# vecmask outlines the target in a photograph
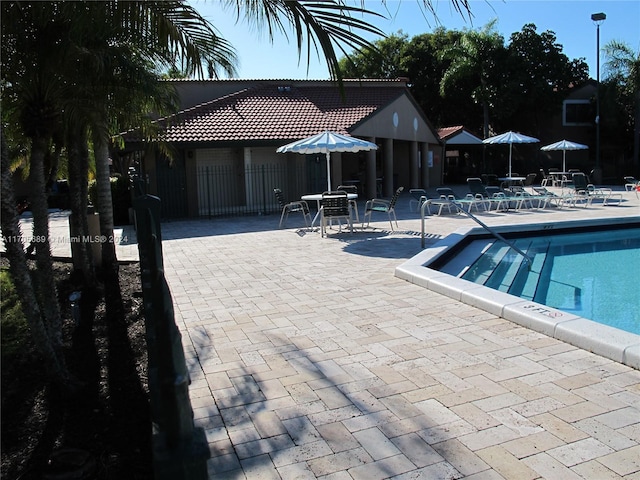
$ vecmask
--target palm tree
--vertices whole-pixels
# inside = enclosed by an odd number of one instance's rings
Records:
[[[605,79],[615,84],[623,97],[627,99],[624,103],[631,108],[627,115],[633,124],[633,159],[632,163],[635,169],[640,168],[640,52],[634,52],[631,47],[621,42],[615,41],[611,41],[603,47],[604,52],[607,59],[604,65],[605,75]]]
[[[474,101],[482,106],[483,114],[483,130],[484,138],[489,137],[489,125],[490,109],[494,104],[499,85],[497,81],[496,63],[505,50],[503,37],[495,31],[496,20],[493,20],[480,30],[465,30],[459,41],[442,52],[442,57],[451,61],[450,65],[444,73],[440,86],[441,95],[445,96],[450,88],[462,79],[473,78],[476,82],[477,87],[472,91],[472,97]]]
[[[36,300],[35,305],[30,305],[28,314],[33,316],[28,320],[43,355],[50,359],[52,351],[56,360],[47,366],[53,369],[55,379],[68,378],[61,352],[62,343],[60,310],[57,300],[57,292],[53,277],[53,267],[49,240],[47,193],[46,183],[49,175],[45,170],[45,159],[51,147],[52,138],[59,138],[61,102],[65,86],[57,70],[64,53],[59,42],[52,41],[59,32],[60,24],[46,22],[56,9],[56,5],[47,3],[40,6],[11,2],[6,6],[6,1],[2,6],[2,28],[3,34],[2,49],[3,119],[19,125],[23,133],[30,141],[29,180],[29,199],[33,216],[33,236],[35,248],[36,266],[33,283],[20,279],[26,302]],[[15,274],[22,276],[28,269],[24,255],[13,248],[7,252]],[[17,223],[17,217],[5,219],[10,225]],[[11,185],[8,190],[3,189],[3,195],[11,195]],[[13,211],[9,209],[6,214],[15,215]]]
[[[18,221],[18,214],[16,210],[16,200],[13,194],[13,181],[5,136],[4,128],[0,125],[0,146],[1,168],[0,187],[2,191],[0,215],[3,238],[7,256],[10,260],[10,271],[35,345],[43,359],[43,367],[53,381],[64,386],[69,383],[70,376],[65,366],[64,358],[61,353],[59,334],[45,321],[46,317],[41,310],[31,274],[26,261],[22,239],[22,234]]]

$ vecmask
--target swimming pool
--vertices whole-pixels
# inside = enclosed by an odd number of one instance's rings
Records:
[[[472,240],[464,249],[439,270],[446,273],[555,308],[636,334],[640,334],[640,290],[638,286],[640,271],[640,228],[628,228],[624,225],[614,229],[598,230],[591,228],[575,233],[546,235],[506,237],[529,256],[533,265],[529,269],[522,257],[503,242],[492,238]],[[461,268],[459,259],[477,258],[473,263]]]
[[[496,227],[497,232],[511,240],[531,258],[531,272],[523,265],[522,257],[478,227],[460,230],[396,268],[396,276],[485,310],[525,326],[640,369],[640,336],[638,332],[638,316],[640,301],[636,277],[640,270],[640,256],[638,252],[640,217],[632,217],[518,226]],[[626,260],[621,258],[624,252],[630,255]],[[606,300],[602,301],[604,291],[608,292]],[[587,237],[575,237],[576,232]]]

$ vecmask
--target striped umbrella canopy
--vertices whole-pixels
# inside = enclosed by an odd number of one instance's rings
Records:
[[[585,145],[573,142],[563,139],[563,140],[541,147],[541,150],[546,151],[559,150],[563,150],[563,158],[562,171],[566,173],[566,150],[579,150],[588,149],[589,147]]]
[[[330,162],[330,152],[353,152],[375,150],[378,148],[376,144],[357,138],[329,131],[325,131],[316,135],[296,141],[278,148],[276,153],[282,153],[293,152],[303,154],[311,154],[326,153],[327,175],[327,185],[328,191],[331,191]]]
[[[527,136],[513,131],[509,131],[502,134],[482,140],[484,144],[509,144],[509,160],[508,177],[512,177],[512,147],[513,143],[534,143],[539,142],[539,139],[532,137]]]

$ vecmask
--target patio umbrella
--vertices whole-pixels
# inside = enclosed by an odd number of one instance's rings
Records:
[[[482,140],[484,144],[509,144],[509,162],[508,177],[511,177],[512,167],[511,169],[512,153],[512,147],[513,143],[535,143],[540,141],[536,138],[527,136],[516,132],[509,131],[502,134]]]
[[[566,150],[579,150],[588,149],[589,147],[585,145],[573,142],[563,139],[561,141],[541,147],[541,150],[545,151],[558,150],[563,150],[563,158],[562,171],[566,173]]]
[[[353,152],[375,150],[378,148],[376,144],[350,136],[344,135],[329,131],[325,131],[321,133],[280,147],[276,151],[279,153],[293,152],[303,154],[326,153],[327,175],[327,190],[331,192],[330,161],[330,152]]]

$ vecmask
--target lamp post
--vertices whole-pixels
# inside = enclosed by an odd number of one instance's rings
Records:
[[[596,24],[597,30],[597,73],[596,96],[596,158],[594,172],[594,179],[591,180],[597,183],[602,183],[602,171],[600,163],[600,96],[599,92],[600,88],[600,26],[606,18],[606,13],[595,13],[591,15],[592,21]]]

